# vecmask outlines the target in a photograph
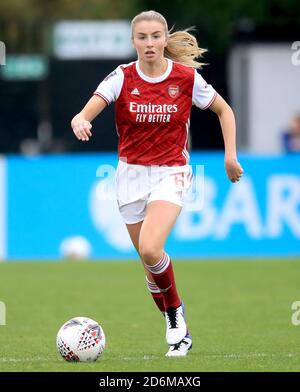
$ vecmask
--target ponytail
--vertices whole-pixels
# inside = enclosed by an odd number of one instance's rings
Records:
[[[173,33],[169,34],[167,46],[164,53],[166,57],[174,61],[190,67],[197,68],[201,68],[205,63],[198,62],[196,59],[202,57],[207,50],[199,47],[196,38],[192,34],[187,31],[190,29],[187,29],[183,31],[177,31]]]

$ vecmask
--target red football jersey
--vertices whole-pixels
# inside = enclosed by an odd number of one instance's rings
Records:
[[[121,65],[101,82],[95,93],[103,98],[109,104],[115,101],[115,111],[117,132],[119,136],[119,145],[118,149],[119,159],[131,164],[179,166],[189,163],[188,144],[188,137],[190,118],[190,114],[192,103],[204,110],[211,105],[217,94],[210,84],[209,86],[198,72],[194,69],[172,61],[168,59],[168,67],[165,73],[159,77],[151,78],[142,73],[138,61],[125,65]]]

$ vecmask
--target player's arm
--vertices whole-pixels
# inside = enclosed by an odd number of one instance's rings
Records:
[[[231,108],[225,100],[218,94],[213,102],[209,107],[209,108],[218,115],[223,135],[224,142],[225,148],[225,168],[228,178],[233,182],[239,181],[239,180],[243,173],[243,170],[237,159],[236,146],[236,132],[235,117],[233,112]]]
[[[102,112],[107,105],[104,99],[99,96],[94,95],[87,103],[80,113],[74,116],[71,122],[71,126],[75,135],[76,135],[77,139],[84,141],[88,141],[92,135],[91,130],[92,126],[91,121],[98,115]]]

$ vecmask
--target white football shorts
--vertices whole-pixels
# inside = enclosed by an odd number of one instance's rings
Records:
[[[118,207],[125,224],[133,224],[144,220],[146,213],[147,204],[155,200],[162,200],[170,202],[183,207],[186,195],[192,183],[193,173],[190,165],[178,166],[148,166],[129,164],[123,161],[119,160],[116,175],[116,187]]]

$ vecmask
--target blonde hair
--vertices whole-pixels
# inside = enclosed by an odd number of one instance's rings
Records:
[[[182,31],[178,31],[171,33],[172,28],[169,32],[166,19],[159,13],[155,11],[151,10],[142,12],[133,18],[131,24],[131,28],[132,40],[133,38],[133,32],[135,24],[142,21],[150,21],[154,20],[160,23],[164,26],[167,41],[167,45],[164,52],[164,56],[174,61],[190,67],[196,68],[200,68],[206,64],[196,61],[196,59],[202,57],[207,50],[199,47],[197,40],[190,32],[193,28],[189,28]]]

